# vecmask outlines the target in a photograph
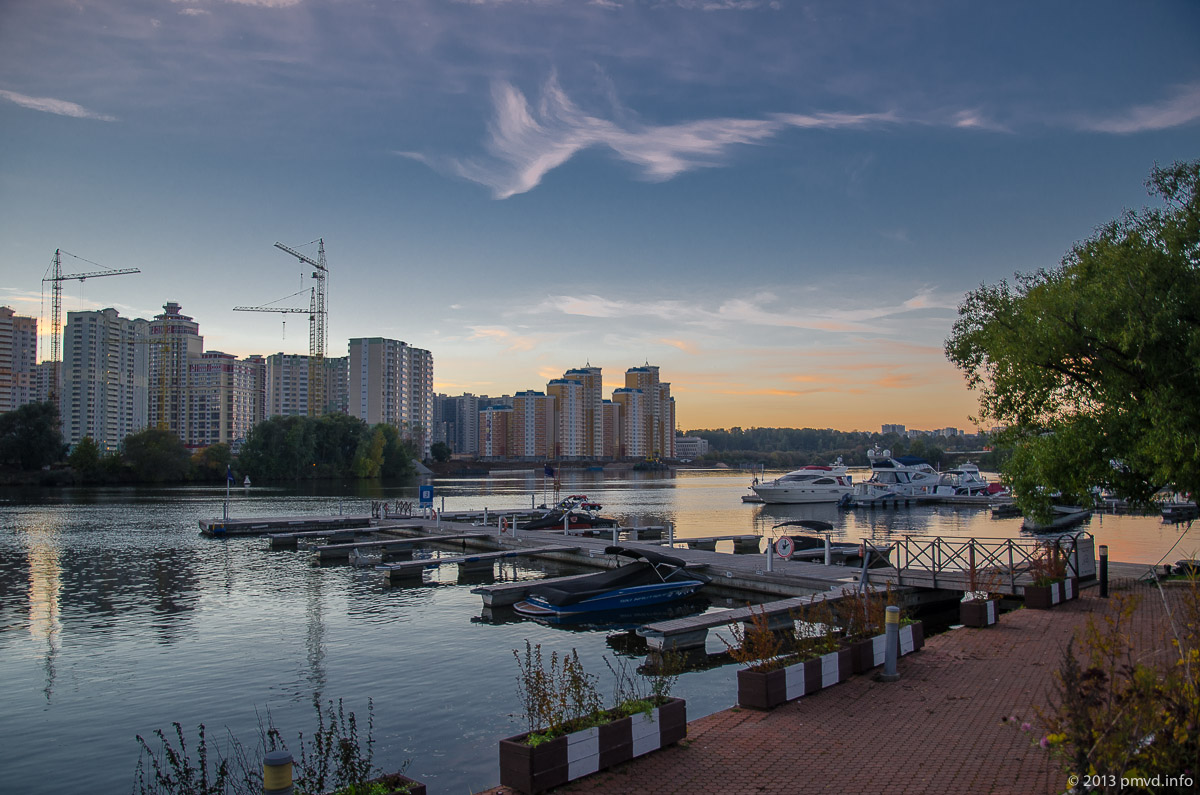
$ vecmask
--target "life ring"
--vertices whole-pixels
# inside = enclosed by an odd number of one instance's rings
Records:
[[[501,532],[503,533],[508,532],[509,528],[509,524],[507,518],[501,518]]]
[[[578,523],[579,519],[577,516],[573,515],[572,514],[569,518],[569,523],[574,524]]]

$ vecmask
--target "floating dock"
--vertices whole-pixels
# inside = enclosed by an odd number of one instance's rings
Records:
[[[342,529],[368,528],[378,521],[367,514],[360,515],[319,515],[284,517],[262,517],[238,519],[199,519],[199,528],[202,533],[209,536],[262,535],[275,533],[311,531],[326,531]]]

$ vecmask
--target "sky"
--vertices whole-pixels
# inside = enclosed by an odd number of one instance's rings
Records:
[[[321,237],[329,266],[329,355],[344,355],[351,337],[387,336],[433,352],[436,392],[500,395],[533,388],[585,364],[603,367],[607,389],[623,386],[625,369],[650,363],[672,384],[680,429],[771,426],[877,430],[882,423],[971,429],[978,402],[942,352],[965,293],[979,286],[1058,264],[1072,246],[1124,211],[1151,204],[1144,184],[1152,166],[1200,156],[1200,3],[899,1],[653,0],[0,0],[0,304],[48,320],[51,296],[43,284],[56,249],[64,249],[64,273],[138,267],[141,273],[65,283],[63,312],[112,307],[129,317],[153,317],[170,300],[199,322],[206,348],[239,355],[308,352],[306,315],[233,312],[234,305],[308,306],[308,269],[273,245],[278,240],[313,257]]]

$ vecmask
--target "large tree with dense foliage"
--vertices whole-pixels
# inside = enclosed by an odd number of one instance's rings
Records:
[[[1154,169],[1147,184],[1163,205],[1124,216],[1101,227],[1091,238],[1074,246],[1057,268],[1015,277],[1015,282],[981,286],[966,297],[945,348],[948,358],[964,372],[969,386],[979,391],[981,424],[996,423],[1009,426],[997,442],[1014,447],[1004,471],[1025,509],[1045,515],[1052,491],[1081,502],[1092,487],[1104,487],[1135,501],[1144,501],[1167,485],[1195,495],[1200,486],[1200,160]]]
[[[36,470],[60,460],[66,449],[62,439],[58,410],[52,402],[26,404],[15,410],[0,414],[0,464],[16,466],[24,470]]]
[[[142,481],[171,482],[187,480],[191,472],[191,454],[176,434],[162,429],[148,429],[127,437],[122,444],[122,456],[135,478]]]
[[[340,477],[403,477],[411,474],[412,450],[401,441],[395,427],[383,424],[370,427],[360,419],[332,412],[320,418],[296,416],[277,416],[255,425],[241,448],[236,467],[239,473],[249,475],[255,479],[298,479]]]

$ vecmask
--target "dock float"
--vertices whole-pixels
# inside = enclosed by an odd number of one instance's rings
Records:
[[[313,551],[315,558],[320,562],[349,559],[352,550],[357,549],[362,552],[377,551],[385,553],[403,549],[409,549],[416,544],[435,543],[447,543],[467,539],[490,537],[494,534],[482,532],[472,532],[447,535],[427,535],[393,539],[345,543],[333,543],[315,547]]]
[[[715,551],[716,543],[720,541],[733,541],[734,554],[758,554],[760,550],[760,543],[763,537],[756,534],[745,534],[741,535],[734,535],[714,536],[698,538],[677,538],[675,543],[684,543],[690,549],[696,549],[710,551]]]
[[[273,533],[307,531],[324,531],[340,529],[363,528],[372,526],[372,517],[366,513],[361,515],[322,515],[283,517],[270,517],[235,519],[202,519],[198,521],[200,530],[205,535],[220,537],[239,535],[264,535]]]
[[[271,550],[288,549],[297,549],[300,540],[308,538],[327,538],[332,543],[352,541],[355,537],[374,534],[376,528],[351,528],[343,530],[316,530],[269,534],[269,544]]]
[[[828,591],[764,603],[756,606],[717,611],[647,624],[639,628],[635,633],[646,639],[648,647],[654,651],[683,651],[702,648],[706,645],[708,630],[728,626],[734,623],[749,623],[756,614],[765,614],[771,630],[789,629],[793,627],[796,613],[800,610],[820,601],[835,602],[846,595],[855,593],[857,589],[851,585],[839,585]]]
[[[577,552],[579,547],[559,545],[548,545],[544,546],[525,547],[468,555],[420,560],[405,561],[375,566],[376,570],[384,572],[389,584],[406,583],[420,583],[425,568],[436,568],[442,565],[455,564],[466,570],[490,569],[496,560],[518,557],[555,553],[570,553]]]

